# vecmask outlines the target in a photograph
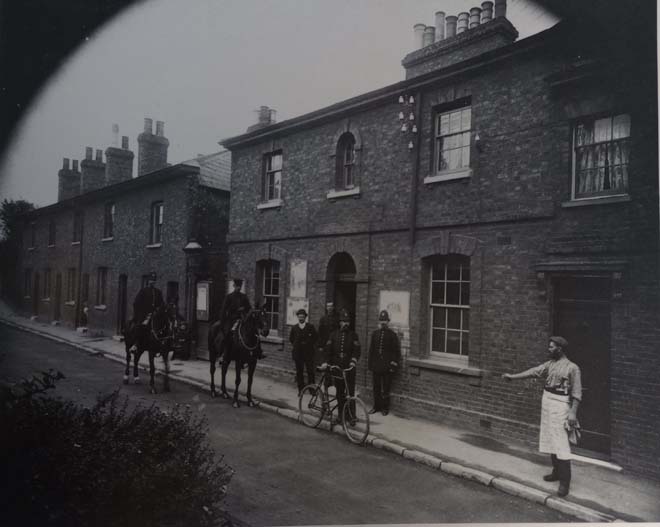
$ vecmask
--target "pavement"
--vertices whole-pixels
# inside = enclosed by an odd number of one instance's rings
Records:
[[[379,448],[440,471],[477,482],[509,494],[540,503],[580,520],[591,522],[611,522],[615,521],[660,522],[660,482],[627,473],[616,466],[576,456],[572,462],[571,494],[564,498],[556,496],[557,484],[543,481],[542,476],[550,471],[548,460],[536,451],[523,445],[503,443],[491,437],[453,426],[399,416],[391,413],[385,417],[378,413],[371,416],[370,434],[366,442],[366,447]],[[110,337],[81,333],[66,327],[53,325],[17,315],[0,300],[0,322],[60,342],[66,343],[80,350],[96,355],[101,354],[111,360],[125,363],[124,344]],[[260,374],[257,367],[252,392],[262,411],[270,411],[292,420],[292,425],[303,426],[299,423],[297,389],[291,376],[291,383]],[[170,378],[209,390],[209,365],[206,360],[172,360]],[[341,426],[330,427],[324,420],[319,433],[344,433]],[[147,367],[146,353],[141,360],[141,367]],[[162,361],[157,359],[157,368],[162,371]]]

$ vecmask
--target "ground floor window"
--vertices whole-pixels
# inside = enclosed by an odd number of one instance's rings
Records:
[[[467,257],[450,255],[432,260],[431,264],[429,286],[429,306],[430,350],[432,355],[447,356],[452,358],[467,357],[469,353],[470,280],[470,263]]]
[[[97,276],[96,305],[105,305],[106,301],[107,277],[107,268],[103,267],[99,267],[97,271]]]
[[[279,296],[280,294],[280,265],[278,261],[272,260],[268,260],[260,262],[261,288],[261,294],[265,303],[265,307],[269,323],[269,329],[272,331],[277,331],[279,326],[280,308]]]
[[[75,301],[76,285],[77,277],[77,273],[75,268],[69,268],[67,271],[67,278],[66,301],[71,302]]]

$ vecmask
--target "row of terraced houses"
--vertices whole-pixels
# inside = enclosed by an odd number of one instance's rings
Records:
[[[559,333],[569,340],[569,355],[583,370],[584,398],[579,411],[583,432],[579,452],[658,479],[660,451],[660,319],[656,53],[643,32],[623,42],[611,34],[584,32],[584,23],[569,19],[522,41],[506,14],[506,3],[497,1],[456,16],[437,13],[435,26],[415,26],[416,49],[403,58],[404,81],[277,123],[270,108],[262,107],[258,122],[245,133],[221,141],[225,152],[167,167],[161,124],[153,135],[148,122],[139,142],[148,146],[140,158],[155,163],[119,181],[110,176],[114,156],[128,156],[126,148],[108,148],[104,170],[89,149],[80,174],[66,164],[60,173],[61,192],[73,185],[73,194],[28,216],[22,267],[26,311],[79,326],[81,305],[88,304],[90,328],[119,331],[144,274],[154,267],[166,296],[179,299],[181,313],[194,325],[195,357],[206,358],[205,333],[232,276],[243,278],[251,301],[266,300],[271,328],[261,371],[290,378],[292,367],[287,336],[297,308],[303,306],[316,324],[329,300],[349,311],[364,350],[380,309],[387,308],[403,343],[404,365],[393,385],[392,412],[448,422],[521,442],[535,443],[538,433],[540,389],[519,394],[500,379],[501,372],[522,370],[545,360],[548,336]],[[361,360],[357,383],[370,394],[370,376]],[[102,185],[84,192],[90,174],[105,174]]]

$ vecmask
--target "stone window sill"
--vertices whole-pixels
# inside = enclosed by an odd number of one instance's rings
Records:
[[[64,302],[64,305],[69,306],[75,306],[76,304],[76,302],[74,301],[68,301]]]
[[[81,242],[79,241],[75,241],[71,242],[72,247],[73,246],[76,245],[80,245]]]
[[[95,310],[100,311],[105,311],[107,310],[107,306],[105,304],[101,304],[99,305],[95,305],[94,308]]]
[[[257,209],[261,210],[266,209],[274,208],[278,208],[282,206],[282,200],[280,199],[275,199],[277,200],[272,200],[265,202],[264,202],[257,204]]]
[[[622,195],[598,197],[576,199],[566,202],[562,202],[561,206],[564,208],[569,208],[587,206],[605,205],[607,204],[627,202],[633,201],[628,194]]]
[[[424,184],[429,184],[460,179],[464,179],[472,177],[472,169],[468,168],[462,168],[460,169],[443,171],[433,175],[426,176],[424,179]]]
[[[114,237],[112,236],[110,237],[106,237],[101,239],[102,242],[109,242],[114,240]]]
[[[55,247],[55,244],[50,244],[49,243],[48,248],[52,248]]]
[[[45,297],[41,299],[42,302],[49,303],[51,299],[49,298],[51,297]]]
[[[27,250],[30,251],[34,251],[35,249],[35,247],[28,247]]]
[[[153,249],[160,248],[162,247],[162,243],[154,243],[150,244],[147,244],[146,247],[148,249]]]
[[[332,190],[328,191],[327,196],[326,194],[327,199],[334,199],[353,196],[360,196],[360,188],[361,187],[357,186],[349,189],[337,190]]]
[[[472,377],[483,377],[483,370],[474,367],[470,367],[466,364],[461,364],[457,361],[445,361],[433,358],[423,359],[412,358],[408,357],[406,361],[407,365],[423,369],[434,370]]]

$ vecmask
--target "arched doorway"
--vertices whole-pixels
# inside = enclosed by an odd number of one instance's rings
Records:
[[[333,254],[328,263],[326,275],[326,301],[333,301],[336,311],[339,312],[343,309],[347,309],[350,314],[351,320],[351,328],[355,329],[356,293],[356,267],[353,259],[346,251]]]

